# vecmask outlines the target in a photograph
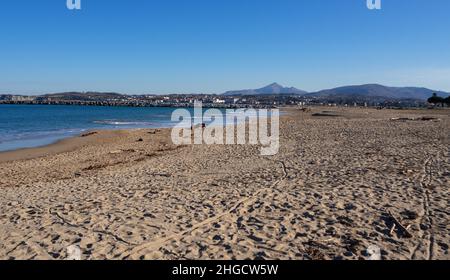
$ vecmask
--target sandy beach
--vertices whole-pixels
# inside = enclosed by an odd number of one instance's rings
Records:
[[[367,249],[373,246],[379,248],[383,259],[449,259],[450,233],[450,161],[449,152],[450,110],[381,110],[362,108],[339,108],[329,107],[302,111],[298,109],[287,109],[280,122],[280,152],[274,157],[261,156],[258,145],[216,145],[176,146],[172,144],[169,129],[145,129],[114,131],[98,131],[62,141],[46,147],[0,153],[0,259],[66,259],[68,246],[79,245],[83,259],[214,259],[369,259]]]

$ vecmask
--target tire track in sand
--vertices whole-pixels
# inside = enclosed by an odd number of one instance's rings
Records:
[[[420,224],[426,223],[426,228],[422,234],[421,238],[411,254],[410,259],[417,259],[417,253],[424,245],[424,239],[426,236],[427,240],[426,245],[427,260],[433,260],[434,245],[435,241],[433,230],[433,221],[430,214],[430,196],[429,187],[431,184],[433,176],[433,171],[432,167],[435,159],[430,155],[423,164],[422,175],[420,178],[418,183],[420,187],[423,194],[423,208],[424,214],[421,219]]]

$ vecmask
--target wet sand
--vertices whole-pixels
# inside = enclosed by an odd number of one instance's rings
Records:
[[[449,193],[450,179],[449,138],[450,110],[382,110],[351,108],[314,108],[310,113],[291,108],[281,119],[280,135],[281,149],[274,157],[262,157],[258,146],[232,146],[226,145],[176,146],[171,143],[169,129],[149,129],[122,131],[99,131],[95,134],[63,140],[47,147],[0,153],[0,259],[66,259],[68,246],[76,245],[81,248],[83,259],[368,259],[367,247],[378,245],[383,259],[449,259],[450,231]],[[424,116],[437,119],[422,120]]]
[[[96,145],[99,141],[103,142],[108,141],[117,141],[116,137],[119,137],[125,132],[121,131],[109,131],[106,130],[102,131],[95,131],[87,132],[77,137],[71,137],[66,139],[60,140],[54,143],[40,147],[32,148],[26,148],[10,151],[0,152],[0,163],[4,162],[21,160],[32,159],[53,155],[60,153],[69,152],[73,151],[87,145]]]

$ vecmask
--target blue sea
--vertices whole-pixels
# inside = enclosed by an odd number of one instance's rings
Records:
[[[65,138],[81,134],[89,130],[110,129],[151,128],[157,128],[170,127],[176,124],[170,121],[173,108],[109,107],[83,106],[29,105],[0,105],[0,151],[17,150],[15,149],[43,146]]]
[[[181,123],[171,121],[172,112],[178,108],[156,107],[120,107],[86,106],[44,105],[8,105],[0,104],[0,152],[5,151],[43,146],[50,144],[62,139],[75,136],[91,130],[99,130],[101,129],[110,130],[144,128],[169,128]],[[196,123],[203,122],[203,119],[197,120],[194,116],[194,108],[189,108],[192,120]],[[204,117],[208,115],[203,107],[203,113]],[[225,114],[225,109],[220,111]]]

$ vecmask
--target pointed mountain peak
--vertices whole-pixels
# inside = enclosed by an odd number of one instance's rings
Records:
[[[283,89],[284,87],[278,83],[275,82],[262,88],[263,89]]]
[[[275,82],[269,85],[267,86],[270,87],[284,87],[278,83]]]
[[[293,87],[287,88],[289,87],[285,87],[275,82],[265,87],[255,90],[257,93],[262,94],[302,94],[306,92],[297,89]]]
[[[297,94],[302,95],[307,93],[308,92],[292,87],[285,87],[281,85],[275,82],[262,88],[256,89],[243,90],[231,91],[224,93],[226,95],[262,95],[283,94]]]

